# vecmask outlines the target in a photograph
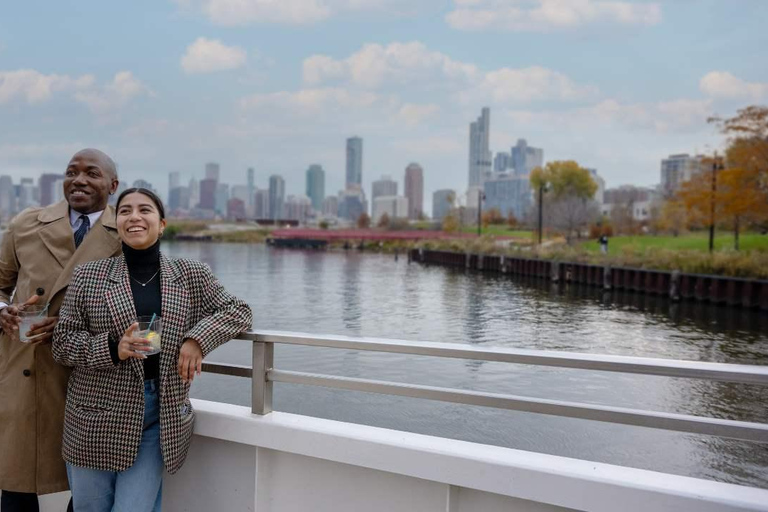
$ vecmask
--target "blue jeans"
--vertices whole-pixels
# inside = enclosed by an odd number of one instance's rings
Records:
[[[144,396],[145,402],[143,433],[136,460],[130,468],[121,472],[112,472],[79,467],[67,464],[67,472],[74,504],[74,510],[78,512],[160,512],[161,506],[163,463],[160,443],[159,401],[158,380],[147,380],[145,384]]]

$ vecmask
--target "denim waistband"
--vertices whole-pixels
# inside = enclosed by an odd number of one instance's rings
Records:
[[[156,392],[159,388],[159,378],[154,378],[156,379],[152,379],[144,380],[144,384],[145,392]]]

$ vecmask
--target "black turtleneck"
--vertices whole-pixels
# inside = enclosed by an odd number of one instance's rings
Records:
[[[160,267],[160,244],[159,239],[154,245],[146,249],[140,250],[134,249],[123,243],[122,248],[129,274],[129,278],[137,316],[150,316],[155,315],[161,318],[161,292]],[[155,354],[147,357],[144,361],[144,379],[153,379],[159,377],[159,364],[160,354]]]

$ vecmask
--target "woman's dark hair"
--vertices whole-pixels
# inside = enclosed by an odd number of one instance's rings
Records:
[[[164,206],[161,200],[157,195],[157,194],[150,190],[145,188],[136,187],[132,187],[125,190],[120,194],[117,200],[116,205],[116,210],[118,209],[121,203],[126,196],[133,193],[139,193],[144,195],[151,199],[157,208],[159,213],[160,219],[165,219],[165,211]]]

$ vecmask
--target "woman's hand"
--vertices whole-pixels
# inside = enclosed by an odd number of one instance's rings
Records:
[[[187,338],[183,343],[179,355],[178,368],[179,374],[185,383],[193,381],[195,374],[200,375],[202,371],[202,365],[203,355],[199,344],[195,339]]]
[[[138,329],[138,323],[134,323],[128,327],[118,344],[118,356],[121,361],[131,358],[145,359],[147,357],[143,352],[151,350],[148,340],[134,336],[134,332]]]

